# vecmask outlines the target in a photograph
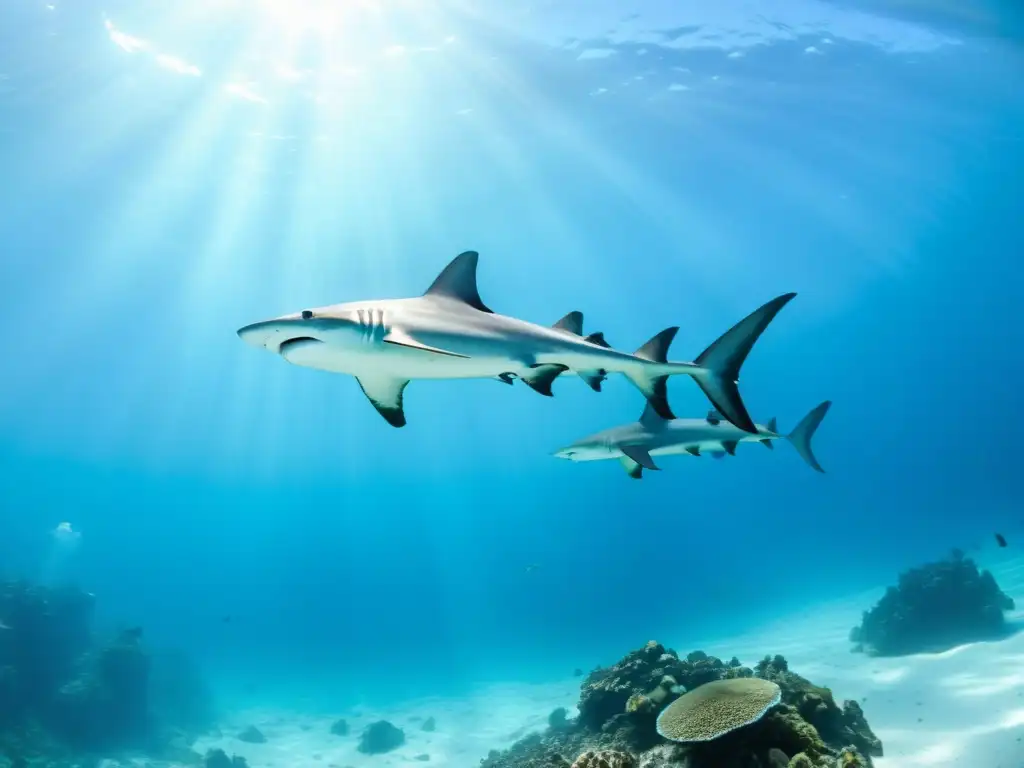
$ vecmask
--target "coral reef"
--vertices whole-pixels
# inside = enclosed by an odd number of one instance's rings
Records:
[[[600,751],[589,751],[582,754],[571,764],[571,768],[635,768],[636,762],[632,755],[625,752],[613,750],[604,750]]]
[[[955,549],[946,559],[908,570],[900,575],[897,586],[889,588],[875,607],[864,612],[861,624],[850,631],[850,641],[856,644],[854,650],[878,656],[894,656],[922,652],[946,650],[962,643],[999,637],[1008,632],[1003,611],[1015,609],[1013,600],[1001,591],[991,573],[979,570],[975,562]]]
[[[657,720],[657,729],[660,735],[670,740],[680,742],[705,742],[715,740],[730,732],[757,722],[781,700],[781,690],[777,684],[760,678],[734,678],[706,683],[683,695],[661,711]]]
[[[402,729],[385,720],[381,720],[368,725],[362,734],[360,743],[357,749],[364,754],[381,754],[397,748],[405,743],[405,736]]]
[[[587,755],[612,754],[630,768],[866,768],[872,768],[871,758],[882,755],[882,746],[869,727],[859,706],[854,701],[838,705],[829,689],[816,686],[790,670],[783,656],[767,656],[750,669],[734,658],[726,662],[697,650],[682,659],[673,651],[651,641],[610,667],[593,671],[582,683],[578,718],[525,737],[503,752],[494,751],[482,761],[483,768],[579,768],[580,759],[595,760]],[[658,730],[676,739],[685,743],[666,740]]]
[[[600,729],[604,723],[616,715],[629,711],[653,712],[670,697],[695,688],[704,683],[732,677],[753,675],[751,670],[740,667],[739,662],[727,664],[698,650],[681,659],[673,652],[669,652],[659,643],[650,640],[644,647],[632,652],[612,667],[594,670],[584,679],[579,707],[581,723],[594,730]]]
[[[152,728],[148,707],[149,659],[140,646],[138,633],[124,632],[108,645],[87,653],[82,657],[78,674],[60,688],[48,707],[50,727],[71,745],[81,749],[100,750],[121,747],[144,747]]]
[[[548,721],[548,725],[550,729],[555,730],[563,728],[568,725],[568,710],[564,707],[558,707],[549,714]]]
[[[209,703],[195,671],[179,656],[177,664],[155,664],[143,645],[141,628],[127,629],[105,640],[95,637],[92,627],[94,596],[71,587],[43,587],[23,581],[0,582],[0,754],[14,764],[55,760],[73,754],[102,755],[133,748],[184,762],[202,759],[190,749],[191,738],[209,721]]]

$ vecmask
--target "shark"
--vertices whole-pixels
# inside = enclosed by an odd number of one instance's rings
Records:
[[[712,409],[704,419],[691,418],[665,419],[648,405],[637,422],[618,426],[595,434],[554,452],[555,457],[578,462],[617,459],[631,478],[641,480],[644,470],[660,470],[652,457],[668,455],[689,455],[698,457],[707,454],[717,458],[734,455],[739,443],[758,442],[773,450],[773,441],[782,439],[789,442],[812,469],[825,473],[812,451],[811,440],[831,406],[831,401],[824,401],[809,412],[788,435],[779,433],[775,417],[763,425],[756,424],[756,432],[745,431],[726,421],[720,413]]]
[[[542,395],[553,396],[552,384],[561,374],[574,374],[599,393],[602,382],[611,374],[622,374],[642,392],[653,412],[665,419],[675,419],[667,397],[667,378],[681,374],[693,378],[720,414],[741,431],[753,433],[757,429],[742,400],[738,384],[740,369],[758,338],[795,293],[786,293],[762,305],[723,334],[692,362],[671,361],[666,357],[679,326],[664,329],[632,353],[612,349],[602,333],[582,334],[582,312],[572,311],[550,327],[496,313],[483,302],[477,286],[478,251],[466,251],[453,258],[422,295],[408,298],[358,301],[304,310],[243,326],[236,333],[247,344],[274,353],[293,365],[353,376],[374,408],[393,427],[405,427],[404,391],[411,380],[493,379],[511,385],[517,378]]]

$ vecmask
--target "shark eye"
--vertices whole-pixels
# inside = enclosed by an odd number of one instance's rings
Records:
[[[304,310],[300,313],[303,320],[307,320],[312,319],[314,313],[310,310]]]

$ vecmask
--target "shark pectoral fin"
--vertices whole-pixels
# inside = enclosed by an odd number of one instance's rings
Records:
[[[470,356],[423,344],[419,342],[400,329],[393,328],[381,339],[385,343],[431,353],[466,359]]]
[[[627,445],[619,447],[624,455],[644,468],[651,470],[658,470],[660,469],[654,462],[648,450],[640,446],[634,446]]]
[[[366,396],[372,404],[388,423],[395,427],[402,427],[406,425],[403,404],[403,392],[410,381],[384,377],[364,376],[357,378],[358,383]]]
[[[567,332],[577,336],[582,336],[583,320],[582,312],[578,311],[573,311],[568,313],[553,325],[553,328]]]
[[[697,457],[701,456],[700,448],[697,446],[690,446],[685,449],[687,453],[693,456]]]
[[[768,439],[761,439],[760,442],[764,445],[770,450],[774,450],[774,447],[772,443],[772,440]]]
[[[545,396],[551,397],[553,394],[551,387],[556,378],[569,368],[559,364],[542,364],[540,365],[531,366],[530,371],[520,376],[523,381],[535,391]]]
[[[639,464],[627,456],[623,455],[620,459],[620,462],[630,477],[637,480],[642,479],[643,467]]]
[[[721,445],[724,451],[730,456],[734,456],[737,448],[738,441],[730,440],[728,441],[722,441]]]
[[[603,369],[578,371],[579,376],[590,388],[596,392],[601,392],[602,383],[607,377],[607,372]]]

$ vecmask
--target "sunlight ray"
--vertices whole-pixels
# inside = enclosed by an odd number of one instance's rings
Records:
[[[218,261],[181,253],[176,260],[154,263],[150,255],[155,238],[161,238],[161,228],[154,223],[180,214],[189,191],[197,188],[214,155],[226,139],[223,132],[238,108],[214,93],[208,94],[189,123],[167,151],[151,159],[149,168],[143,171],[145,187],[133,200],[117,205],[115,218],[102,224],[95,239],[104,245],[96,249],[94,258],[81,261],[77,271],[69,273],[57,292],[60,301],[78,316],[89,317],[88,307],[120,300],[126,310],[141,286],[167,270],[188,276],[190,289],[209,290],[209,277],[203,272],[217,269]],[[123,394],[104,431],[95,438],[108,446],[131,431],[131,425],[157,393],[164,393],[160,427],[149,431],[148,452],[158,450],[170,418],[177,423],[189,388],[187,382],[179,382],[166,366],[158,367],[138,365],[119,378],[114,387]],[[234,191],[251,183],[251,175],[236,172],[232,196],[222,199],[222,205],[238,207],[245,198]],[[58,344],[75,345],[87,330],[79,328],[76,335],[60,339]],[[221,219],[218,228],[229,230],[237,225],[238,215]],[[155,309],[173,312],[173,300],[165,296]],[[200,323],[192,306],[177,311],[184,317]],[[189,351],[171,342],[167,347],[183,355]],[[194,326],[185,332],[196,332]]]
[[[735,295],[721,275],[737,267],[741,256],[722,214],[704,207],[648,174],[603,145],[595,132],[586,130],[582,123],[569,117],[563,106],[551,100],[540,91],[530,89],[514,70],[489,62],[490,66],[481,61],[477,66],[485,72],[527,113],[545,115],[536,125],[539,134],[565,154],[575,156],[598,173],[613,188],[617,189],[633,209],[643,215],[653,229],[664,233],[668,241],[686,244],[670,257],[687,265],[702,276],[700,294],[735,302]],[[636,264],[622,259],[610,259],[605,261],[613,270],[635,269]],[[613,285],[621,282],[611,271],[599,285]]]

